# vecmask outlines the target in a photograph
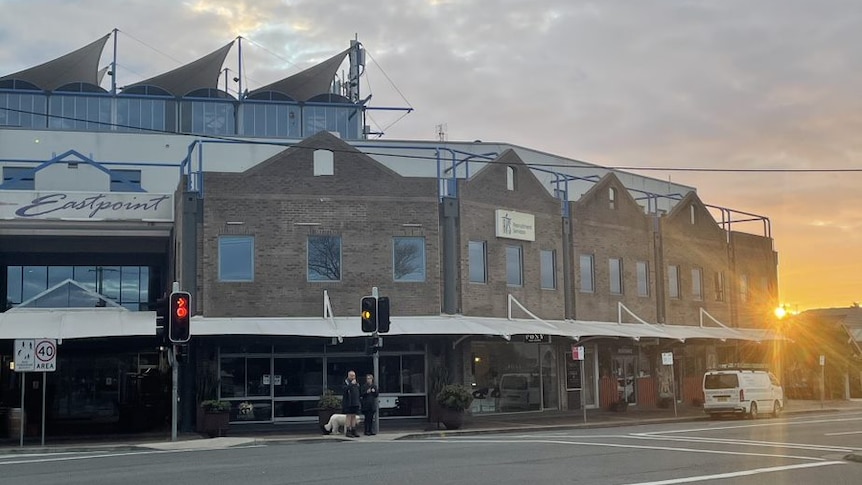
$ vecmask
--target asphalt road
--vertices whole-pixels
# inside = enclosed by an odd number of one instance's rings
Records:
[[[95,485],[179,484],[200,485],[323,483],[343,484],[429,484],[433,483],[510,484],[566,483],[619,484],[731,483],[736,484],[862,484],[862,464],[841,459],[850,452],[862,453],[862,413],[833,413],[774,419],[714,421],[537,433],[484,435],[402,441],[360,439],[355,441],[260,445],[213,450],[156,451],[142,450],[57,454],[0,454],[0,482],[4,485],[78,484]]]

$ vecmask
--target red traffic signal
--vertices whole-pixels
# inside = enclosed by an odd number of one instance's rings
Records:
[[[189,341],[190,337],[190,294],[187,292],[172,292],[169,299],[169,316],[168,314],[169,340],[173,343],[185,343]]]

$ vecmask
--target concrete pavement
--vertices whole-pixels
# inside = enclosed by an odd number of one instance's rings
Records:
[[[676,417],[672,409],[644,409],[630,408],[624,412],[614,412],[603,410],[588,410],[587,420],[584,424],[581,412],[550,412],[513,414],[494,416],[468,416],[462,429],[458,430],[435,429],[434,423],[430,425],[424,420],[392,420],[382,422],[382,432],[376,436],[352,439],[337,435],[321,435],[316,425],[302,424],[279,425],[231,426],[228,437],[207,439],[197,434],[180,434],[178,442],[170,442],[162,433],[124,437],[100,437],[93,439],[74,437],[57,438],[49,437],[46,447],[29,445],[19,449],[17,440],[0,442],[0,453],[39,452],[99,451],[133,449],[170,450],[213,449],[283,443],[308,443],[342,441],[382,441],[415,440],[463,436],[620,427],[635,425],[690,422],[707,419],[701,408],[679,405]],[[845,401],[787,401],[785,414],[862,411],[862,400]]]

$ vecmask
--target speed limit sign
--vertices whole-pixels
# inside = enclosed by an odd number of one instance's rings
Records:
[[[42,339],[40,340],[36,340],[35,351],[35,371],[40,372],[52,372],[56,370],[57,347],[55,339]]]

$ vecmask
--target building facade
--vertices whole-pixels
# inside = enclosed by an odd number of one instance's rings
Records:
[[[347,371],[372,372],[366,337],[359,329],[359,301],[375,287],[392,301],[392,330],[379,353],[383,417],[426,417],[438,384],[458,381],[474,389],[473,414],[608,406],[619,401],[648,407],[673,394],[696,402],[703,370],[719,363],[766,359],[762,343],[772,337],[769,316],[777,301],[777,259],[766,218],[702,203],[694,188],[604,168],[505,143],[368,140],[360,128],[311,122],[317,114],[339,120],[358,109],[351,92],[331,93],[333,74],[347,55],[353,67],[362,58],[356,45],[311,70],[321,78],[317,92],[299,91],[289,77],[238,99],[196,99],[213,85],[173,72],[131,86],[141,103],[165,105],[160,115],[181,122],[128,129],[113,107],[105,120],[89,120],[90,110],[61,115],[81,123],[56,125],[55,96],[91,103],[92,96],[41,84],[45,71],[31,70],[0,78],[0,159],[0,309],[0,405],[15,408],[21,384],[30,389],[41,376],[13,373],[15,339],[60,338],[58,370],[47,379],[49,432],[97,422],[109,429],[161,426],[167,418],[170,383],[166,343],[158,336],[153,304],[176,284],[193,295],[192,342],[185,348],[180,375],[183,426],[192,429],[199,401],[216,398],[230,402],[233,423],[302,421],[314,418],[317,401],[324,389],[338,390]],[[125,95],[105,91],[95,96],[110,106],[126,105]],[[227,46],[195,64],[220,69]],[[663,352],[674,352],[676,383],[660,360]],[[10,118],[30,98],[31,121]],[[585,347],[584,373],[572,358],[574,345]],[[207,119],[229,130],[210,140]],[[245,131],[251,119],[276,131]],[[741,233],[737,228],[754,220],[763,230]],[[81,88],[92,73],[82,66],[76,81]],[[276,129],[297,119],[302,130]],[[40,404],[27,401],[25,408],[31,415]]]

